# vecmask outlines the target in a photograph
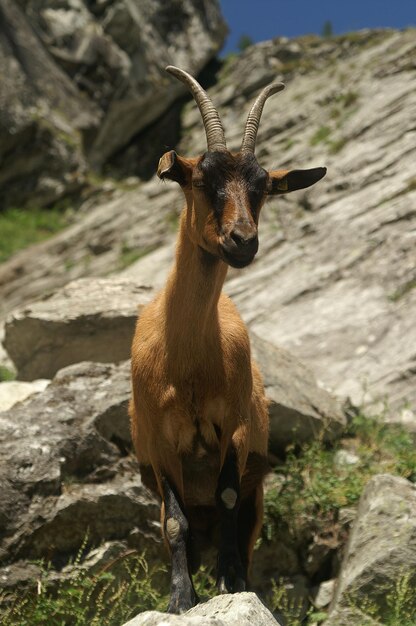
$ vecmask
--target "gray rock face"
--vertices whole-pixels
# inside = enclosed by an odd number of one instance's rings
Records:
[[[410,482],[398,477],[387,475],[378,475],[369,481],[360,500],[356,519],[353,526],[336,588],[332,609],[335,614],[353,603],[353,609],[360,609],[366,598],[376,603],[380,608],[382,616],[387,610],[387,591],[391,591],[401,576],[410,575],[409,586],[414,589],[416,581],[416,487]],[[329,624],[333,625],[344,624],[334,618],[331,611]],[[362,622],[352,621],[354,625]]]
[[[128,622],[123,626],[163,626],[199,626],[247,626],[275,626],[280,624],[253,593],[239,593],[232,595],[227,594],[218,596],[203,604],[198,605],[184,614],[179,616],[165,614],[153,611],[144,612]]]
[[[272,450],[277,451],[283,449],[290,443],[296,441],[300,443],[312,440],[322,436],[324,440],[330,440],[340,435],[346,424],[346,419],[339,402],[326,391],[318,387],[311,371],[287,351],[251,333],[251,344],[254,357],[261,367],[267,396],[270,402],[269,406],[270,422],[270,446]]]
[[[6,323],[4,344],[17,369],[18,377],[23,380],[30,380],[38,376],[52,377],[62,367],[85,360],[114,363],[129,358],[131,343],[137,316],[154,294],[151,290],[122,278],[96,279],[89,278],[72,282],[54,294],[12,314]],[[270,402],[271,436],[270,442],[272,451],[277,452],[293,441],[303,442],[321,436],[329,440],[340,434],[346,422],[339,404],[324,390],[318,387],[311,372],[287,352],[253,335],[252,340],[253,353],[263,373],[267,396]]]
[[[154,180],[139,187],[135,184],[130,191],[109,191],[110,200],[95,207],[88,201],[79,212],[76,223],[50,240],[22,251],[0,266],[0,317],[4,316],[15,308],[33,301],[77,278],[88,276],[106,276],[111,272],[123,270],[126,255],[141,256],[160,247],[166,239],[174,237],[174,230],[170,225],[179,212],[182,205],[182,197],[176,188],[165,186],[159,181]],[[155,262],[143,284],[148,284],[153,274],[153,269],[159,270]]]
[[[256,334],[288,349],[312,368],[320,384],[340,396],[350,396],[356,405],[382,403],[386,398],[392,413],[405,406],[415,412],[414,356],[415,330],[412,322],[416,304],[414,284],[415,248],[413,241],[416,196],[413,167],[416,156],[414,122],[416,114],[416,79],[410,60],[415,54],[414,30],[401,34],[387,33],[372,45],[368,36],[367,47],[351,45],[345,50],[340,39],[337,52],[331,43],[326,59],[339,54],[335,68],[318,59],[316,71],[307,71],[300,60],[301,77],[295,69],[286,90],[267,103],[260,128],[258,156],[262,165],[286,167],[327,165],[328,176],[309,191],[279,199],[278,213],[273,202],[263,208],[258,261],[248,271],[230,280],[228,289]],[[280,44],[271,42],[262,50],[249,50],[239,63],[258,64],[262,53],[272,67]],[[237,146],[239,122],[228,112],[224,125]],[[226,80],[213,94],[215,101],[226,99]],[[187,128],[190,136],[195,121],[189,113]]]
[[[414,287],[414,188],[416,80],[412,65],[415,52],[414,30],[355,34],[330,41],[315,39],[292,41],[275,40],[251,47],[239,59],[224,66],[217,85],[209,91],[222,116],[230,149],[238,149],[248,109],[259,88],[269,80],[285,80],[288,89],[267,102],[258,135],[257,157],[263,167],[306,167],[328,165],[328,176],[314,188],[271,201],[264,207],[260,222],[260,251],[254,264],[242,272],[230,272],[227,288],[251,328],[263,338],[285,348],[311,367],[321,385],[341,396],[350,396],[356,405],[388,398],[391,411],[415,410],[414,358],[416,293]],[[175,186],[152,181],[136,189],[108,193],[113,196],[94,208],[90,201],[77,216],[77,223],[46,243],[19,254],[0,267],[0,305],[2,315],[77,277],[119,271],[123,250],[153,253],[137,261],[137,275],[160,275],[171,259],[158,251],[173,247],[175,215],[182,205],[182,196]],[[193,103],[188,104],[183,119],[183,139],[177,151],[190,157],[206,149],[199,113]]]
[[[39,379],[31,382],[10,381],[0,382],[0,412],[7,410],[16,404],[16,403],[24,400],[32,394],[43,391],[49,383],[49,380],[43,379]]]
[[[159,506],[155,499],[141,484],[137,463],[128,453],[130,442],[127,413],[127,402],[130,392],[130,374],[128,362],[118,366],[107,364],[93,364],[84,362],[61,370],[44,392],[31,397],[0,415],[0,478],[2,486],[0,497],[0,560],[34,559],[53,554],[54,559],[64,558],[78,549],[88,532],[88,541],[95,544],[103,540],[132,537],[132,542],[140,549],[151,547],[159,533],[154,527],[159,515]]]
[[[137,316],[145,305],[151,298],[151,288],[142,287],[124,279],[80,279],[69,284],[58,292],[16,312],[6,322],[4,346],[17,369],[19,380],[32,380],[39,377],[52,378],[57,371],[68,365],[84,361],[110,362],[115,363],[129,358],[131,344]]]
[[[134,135],[161,116],[185,89],[163,72],[168,63],[185,66],[196,75],[215,54],[223,43],[226,30],[217,2],[202,2],[198,0],[179,0],[173,3],[150,0],[119,0],[115,2],[90,3],[86,0],[53,1],[49,0],[0,0],[0,64],[1,68],[0,95],[0,159],[5,160],[2,168],[0,206],[23,204],[30,193],[30,202],[40,205],[51,204],[63,196],[78,191],[86,182],[86,155],[90,164],[98,168],[113,154],[126,145]]]
[[[351,608],[346,607],[337,609],[332,613],[329,619],[325,621],[324,626],[383,626],[380,622],[365,614],[356,608]]]
[[[21,206],[30,197],[31,204],[45,205],[54,202],[64,195],[78,190],[85,182],[85,161],[82,153],[80,131],[96,124],[97,110],[94,104],[89,102],[63,71],[52,60],[17,3],[12,0],[0,0],[0,161],[1,165],[0,184],[0,209],[9,206]]]

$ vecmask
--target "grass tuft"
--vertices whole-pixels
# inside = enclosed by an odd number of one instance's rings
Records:
[[[6,382],[10,381],[15,380],[16,376],[14,372],[8,368],[4,366],[0,365],[0,382]]]
[[[2,626],[40,626],[46,624],[50,626],[119,626],[133,617],[139,612],[147,610],[166,610],[167,597],[155,589],[154,579],[164,568],[149,569],[144,555],[128,555],[123,561],[121,573],[104,568],[94,576],[81,569],[68,580],[53,584],[50,580],[48,567],[42,566],[42,575],[34,587],[22,595],[4,592],[0,593],[0,605],[5,608],[0,614]]]
[[[0,213],[0,263],[5,261],[16,252],[30,245],[44,240],[61,230],[68,225],[68,213],[55,209],[29,208],[27,209],[11,208]]]

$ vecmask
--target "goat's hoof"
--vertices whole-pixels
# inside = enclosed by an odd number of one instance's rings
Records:
[[[238,553],[233,551],[218,554],[217,585],[217,589],[220,594],[231,593],[236,593],[245,591],[246,587],[246,573]]]
[[[238,576],[221,576],[218,581],[217,587],[219,594],[235,593],[242,592],[246,590],[246,584],[244,579]]]
[[[199,599],[193,589],[191,591],[183,593],[171,595],[170,601],[167,609],[167,613],[176,614],[180,614],[184,613],[199,603]]]

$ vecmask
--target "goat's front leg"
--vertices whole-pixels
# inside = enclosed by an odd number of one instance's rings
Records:
[[[172,488],[167,478],[163,476],[162,482],[164,510],[163,529],[163,533],[170,549],[172,570],[171,577],[171,595],[169,605],[167,609],[169,613],[182,613],[194,606],[198,602],[198,598],[195,592],[189,571],[188,558],[188,550],[189,526],[188,521],[179,503],[179,499]]]
[[[242,563],[238,545],[238,531],[237,526],[240,503],[240,481],[236,451],[232,448],[227,455],[220,473],[216,493],[216,500],[220,515],[220,543],[218,557],[217,586],[220,593],[232,593],[244,591],[246,587],[247,572]]]

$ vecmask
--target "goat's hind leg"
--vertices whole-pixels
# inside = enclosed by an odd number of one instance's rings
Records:
[[[232,593],[244,591],[246,586],[247,571],[242,562],[238,544],[238,515],[240,504],[240,482],[238,470],[237,456],[234,449],[231,449],[226,458],[219,477],[216,493],[216,501],[220,516],[220,543],[218,556],[217,579],[217,586],[220,593]]]
[[[167,609],[169,613],[182,613],[194,606],[198,602],[198,598],[195,592],[189,570],[188,553],[189,529],[188,521],[179,502],[179,499],[165,476],[162,480],[163,499],[164,505],[163,534],[170,548],[172,569],[171,580],[171,595],[169,605]]]

